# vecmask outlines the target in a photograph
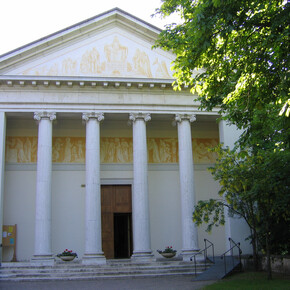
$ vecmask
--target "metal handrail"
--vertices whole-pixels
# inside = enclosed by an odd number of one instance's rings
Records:
[[[208,248],[212,247],[212,262],[215,263],[214,248],[214,244],[208,240],[206,239],[204,239],[205,245],[206,256],[204,257],[208,258],[207,251]],[[206,244],[207,242],[211,244],[208,246]]]
[[[230,256],[232,258],[232,262],[234,266],[234,257],[233,252],[234,248],[237,248],[238,250],[239,262],[240,262],[239,264],[241,265],[241,257],[242,251],[240,247],[240,243],[236,243],[236,242],[232,240],[234,239],[229,238],[230,244],[230,249],[225,252],[221,255],[221,259],[224,259],[225,275],[226,273],[226,260],[225,258],[226,254],[230,252],[231,253]]]
[[[196,277],[197,269],[196,256],[202,253],[204,253],[204,262],[205,260],[204,267],[205,267],[204,270],[206,270],[207,264],[208,255],[207,257],[207,251],[211,246],[212,248],[212,255],[213,259],[212,262],[215,263],[214,256],[214,244],[208,240],[206,239],[204,239],[205,247],[203,250],[201,250],[192,256],[190,259],[192,262],[192,258],[194,258],[195,274]],[[207,246],[206,244],[207,242],[211,244]]]

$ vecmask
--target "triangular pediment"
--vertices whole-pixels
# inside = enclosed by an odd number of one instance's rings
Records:
[[[78,25],[69,28],[25,47],[20,51],[17,58],[17,50],[13,52],[9,59],[9,54],[5,56],[1,66],[1,57],[0,60],[0,71],[2,75],[37,76],[45,76],[102,77],[111,77],[163,79],[172,79],[171,63],[174,59],[174,55],[159,49],[151,49],[154,42],[158,35],[159,30],[138,19],[118,9],[114,9],[96,18]]]

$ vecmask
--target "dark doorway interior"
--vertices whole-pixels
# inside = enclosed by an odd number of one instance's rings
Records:
[[[131,213],[114,213],[114,258],[119,259],[125,258],[129,258],[131,255],[131,223]]]

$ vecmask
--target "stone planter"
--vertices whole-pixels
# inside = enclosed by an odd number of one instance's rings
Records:
[[[59,256],[60,259],[64,261],[70,261],[74,260],[75,256]]]
[[[159,253],[165,258],[172,258],[176,255],[175,251],[174,253]]]

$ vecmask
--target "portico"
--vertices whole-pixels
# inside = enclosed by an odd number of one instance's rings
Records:
[[[90,181],[85,181],[85,175],[94,175],[91,177],[86,177],[94,180],[98,180],[93,177],[98,171],[99,182],[96,181],[93,185],[96,189],[91,192],[96,193],[101,184],[106,184],[111,183],[117,184],[124,183],[131,183],[133,198],[141,199],[141,195],[133,196],[137,192],[141,192],[137,185],[141,182],[142,189],[146,197],[146,188],[147,190],[147,204],[143,201],[138,203],[133,201],[132,205],[133,241],[134,245],[133,250],[133,257],[138,260],[141,256],[143,261],[147,257],[151,259],[153,258],[151,245],[152,236],[152,232],[150,229],[150,219],[148,183],[148,172],[142,168],[142,166],[149,167],[149,176],[157,170],[157,172],[165,169],[169,174],[174,172],[178,173],[178,163],[150,163],[146,160],[148,154],[151,162],[155,160],[162,161],[164,158],[161,148],[155,152],[151,147],[147,150],[143,143],[148,143],[148,137],[146,137],[146,131],[147,131],[145,118],[147,118],[148,124],[152,121],[151,127],[149,127],[149,144],[156,143],[164,142],[164,138],[159,139],[154,137],[156,128],[159,124],[161,132],[165,128],[170,131],[171,138],[166,137],[165,141],[168,145],[173,139],[179,142],[177,135],[177,127],[172,126],[172,121],[175,115],[171,114],[167,115],[150,114],[153,120],[151,121],[148,120],[148,114],[143,114],[141,121],[143,124],[143,134],[139,127],[134,129],[134,123],[128,126],[129,116],[132,120],[133,116],[129,114],[116,114],[108,113],[108,119],[106,118],[106,114],[98,113],[94,114],[95,126],[100,127],[98,130],[104,134],[99,133],[99,142],[97,137],[98,135],[96,132],[90,133],[92,129],[86,128],[88,120],[85,125],[81,120],[82,114],[69,114],[66,118],[66,114],[57,112],[53,114],[44,113],[41,113],[45,116],[52,115],[55,120],[51,120],[49,116],[45,120],[51,124],[51,129],[43,129],[41,126],[41,121],[38,121],[38,126],[36,121],[27,119],[33,116],[27,113],[25,119],[23,113],[20,120],[17,120],[17,114],[7,114],[8,118],[8,135],[13,134],[14,128],[22,122],[33,130],[36,138],[39,133],[38,140],[44,133],[46,141],[50,139],[53,144],[51,147],[51,153],[54,157],[49,159],[50,161],[46,161],[46,170],[42,167],[38,167],[31,162],[27,163],[9,163],[9,159],[7,164],[9,172],[11,173],[15,170],[21,172],[22,170],[30,172],[29,170],[36,171],[37,175],[41,174],[40,170],[45,171],[50,167],[52,168],[51,177],[46,179],[45,188],[51,188],[57,181],[57,177],[54,177],[61,169],[68,174],[71,172],[76,174],[76,170],[80,171],[82,176],[82,182],[78,186],[79,190],[81,190],[86,197],[85,199],[90,198],[87,194],[90,195],[89,186],[88,187]],[[93,196],[90,201],[85,202],[85,208],[84,217],[78,217],[84,221],[85,233],[85,239],[82,238],[84,245],[84,257],[83,261],[86,261],[86,246],[88,249],[88,253],[95,251],[98,258],[95,262],[102,263],[105,261],[105,257],[102,253],[101,232],[101,226],[95,224],[90,228],[89,224],[95,220],[95,223],[99,223],[101,210],[100,205],[95,204],[95,200],[99,200],[100,197]],[[59,137],[60,128],[68,126],[66,130],[71,131],[70,122],[77,131],[81,132],[81,136],[75,137],[70,137],[72,147],[78,142],[83,140],[87,140],[87,145],[82,148],[86,155],[88,162],[74,163],[55,162],[56,156],[61,155],[66,151],[65,147],[69,147],[65,142],[68,137],[64,137],[64,142],[63,149],[59,152],[57,146],[58,139],[63,137]],[[34,232],[35,232],[35,239],[38,239],[36,245],[45,245],[40,248],[36,247],[33,251],[38,255],[34,254],[32,259],[33,263],[38,262],[44,263],[52,260],[43,259],[43,257],[53,257],[52,253],[55,252],[46,250],[52,248],[51,242],[55,239],[53,232],[49,228],[49,224],[44,223],[48,228],[38,226],[36,222]],[[46,201],[41,203],[36,203],[35,207],[36,216],[34,217],[35,221],[37,220],[37,213],[56,213],[53,202]],[[107,155],[112,154],[115,156],[111,161],[117,161],[116,153],[120,155],[119,160],[127,161],[125,156],[131,154],[135,147],[136,157],[136,166],[131,163],[108,163],[103,161],[109,160]],[[128,145],[127,151],[123,149],[117,152],[118,147],[114,136],[116,132],[111,137],[107,137],[110,131],[116,125],[116,131],[124,129],[123,136],[118,135],[120,140]],[[182,234],[185,235],[184,244],[187,250],[192,242],[191,236],[188,235],[188,230],[191,230],[192,223],[187,223],[191,218],[191,213],[188,214],[187,221],[183,221],[181,216],[177,217],[183,223],[187,224]],[[102,152],[103,157],[94,160],[94,154],[100,153],[101,149],[108,140],[109,139],[111,144],[113,143],[116,150],[113,151]],[[68,156],[62,156],[63,160],[73,160],[72,148],[66,153]],[[8,140],[12,145],[14,138],[17,142],[18,137],[7,136]],[[141,153],[142,152],[146,158],[144,164],[139,160]],[[60,181],[59,188],[52,195],[58,195],[58,191],[65,185]],[[23,149],[27,147],[25,139],[23,140],[21,149]],[[40,152],[43,146],[41,141],[38,141],[38,146],[42,146],[37,151]],[[193,192],[189,192],[189,199],[194,199]],[[54,216],[45,218],[53,223]],[[97,217],[95,218],[85,217],[90,213]],[[134,144],[134,134],[140,134],[135,137],[137,144]],[[179,183],[177,178],[176,182],[178,183],[174,188],[179,189]],[[12,151],[12,147],[8,144],[8,151]],[[42,236],[41,235],[45,230],[49,233]],[[129,159],[134,160],[134,153]],[[45,158],[47,150],[42,153]],[[171,149],[172,153],[175,150],[173,145]],[[181,212],[181,207],[176,209],[179,212]],[[147,224],[147,231],[145,226],[143,226],[143,223]],[[196,250],[195,245],[190,249]],[[21,150],[16,149],[18,155]],[[162,187],[166,187],[166,183],[163,185],[159,185]],[[190,237],[186,241],[186,234]],[[99,164],[95,170],[94,166],[97,164]],[[87,114],[83,114],[84,118],[86,118]],[[138,178],[142,178],[142,181],[138,181]],[[33,158],[28,161],[34,161],[34,156]],[[90,136],[97,139],[92,140]],[[114,177],[112,178],[108,178],[109,175]],[[159,209],[160,211],[167,210],[165,209]],[[143,141],[141,145],[137,143]],[[99,123],[103,117],[102,123]],[[35,187],[38,181],[37,177]],[[59,221],[61,224],[65,221]],[[139,113],[135,114],[140,117]],[[55,196],[54,199],[60,198]],[[100,146],[98,150],[98,142]],[[156,155],[154,159],[152,155]],[[37,190],[36,192],[36,200],[37,198]],[[153,200],[157,197],[153,196]],[[30,143],[34,144],[33,140]],[[141,211],[144,214],[140,215]],[[153,240],[157,238],[154,236]],[[132,143],[128,142],[129,139]],[[178,199],[182,198],[177,196]],[[59,236],[60,232],[56,235]],[[120,121],[122,124],[120,127]],[[91,147],[93,149],[87,149]],[[135,180],[137,181],[135,186]],[[72,139],[77,138],[77,140]]]

